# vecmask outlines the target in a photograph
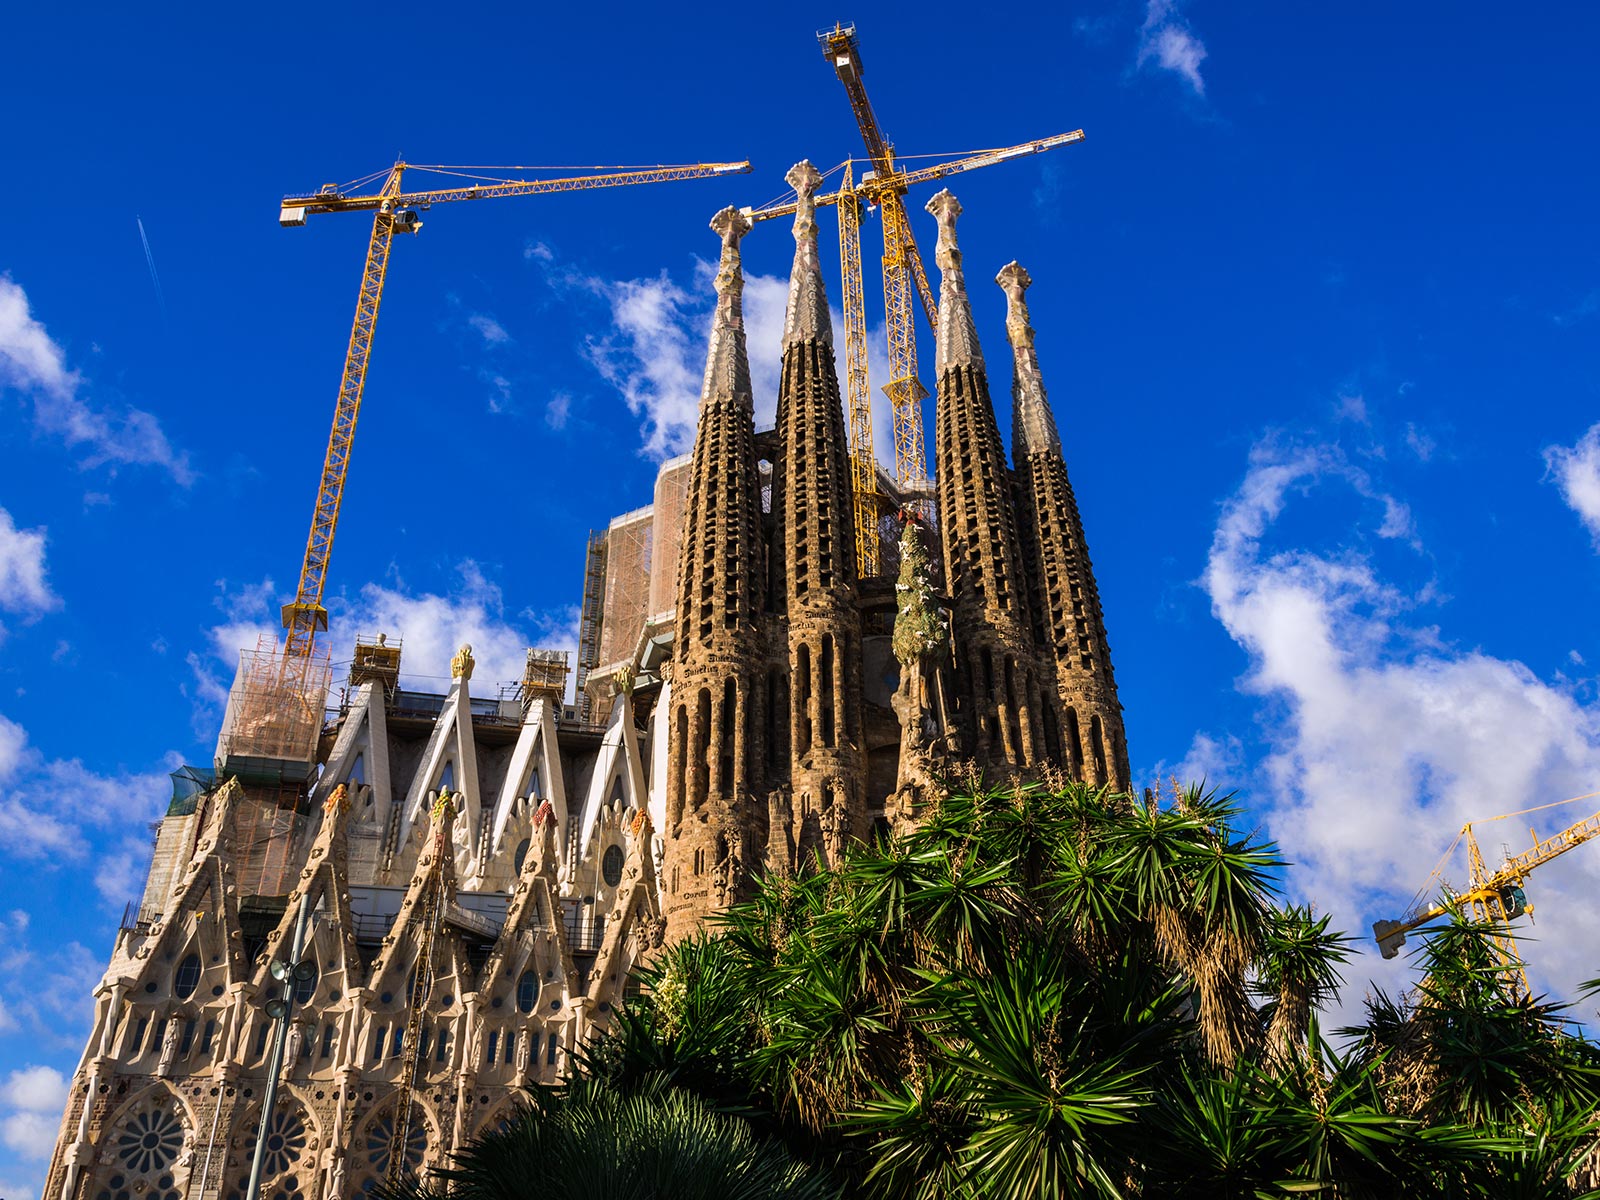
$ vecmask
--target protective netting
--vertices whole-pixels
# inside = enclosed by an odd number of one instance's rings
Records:
[[[275,638],[263,634],[255,651],[241,650],[239,669],[230,694],[217,751],[219,760],[241,757],[308,763],[314,759],[332,677],[329,650],[317,645],[307,657],[287,658]]]
[[[672,610],[676,605],[677,572],[683,522],[683,513],[692,472],[692,456],[685,455],[664,463],[658,474],[653,506],[652,560],[649,581],[648,614],[654,617]]]
[[[641,632],[650,614],[651,575],[654,522],[652,508],[646,507],[616,518],[610,524],[607,535],[605,597],[601,626],[598,665],[601,669],[631,662]]]

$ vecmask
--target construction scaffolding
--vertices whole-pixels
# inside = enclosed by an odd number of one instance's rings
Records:
[[[682,534],[683,514],[692,473],[692,456],[686,455],[665,462],[658,473],[652,506],[652,554],[649,581],[648,617],[658,618],[670,613],[676,606],[677,570]]]
[[[607,533],[606,572],[603,615],[597,668],[604,671],[631,664],[640,635],[650,614],[651,573],[653,530],[653,506],[646,506],[611,520]]]
[[[271,769],[285,778],[304,778],[315,758],[332,677],[329,651],[319,646],[306,656],[286,654],[274,636],[262,635],[255,651],[241,650],[239,669],[229,697],[216,757],[227,773],[258,774],[265,762],[279,764]]]
[[[527,654],[524,675],[519,687],[519,696],[523,712],[527,711],[535,699],[545,698],[557,707],[558,713],[566,692],[567,678],[570,672],[568,651],[542,650],[529,648]]]
[[[397,691],[401,659],[402,639],[397,637],[390,641],[385,633],[375,635],[358,634],[350,670],[349,681],[352,688],[358,688],[369,680],[377,680],[382,684],[386,695],[391,697]]]
[[[607,534],[602,531],[591,531],[588,540],[580,621],[578,660],[576,669],[575,698],[579,718],[585,722],[593,720],[593,702],[586,689],[589,674],[599,663],[600,639],[602,630],[606,567]]]

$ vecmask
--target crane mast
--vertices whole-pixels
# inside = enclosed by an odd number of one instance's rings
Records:
[[[909,186],[920,179],[939,177],[924,171],[907,172],[897,168],[893,144],[885,136],[864,87],[856,27],[838,24],[817,34],[822,49],[844,86],[872,168],[852,187],[849,172],[839,193],[878,207],[883,227],[882,265],[889,379],[883,390],[889,400],[893,423],[895,476],[902,490],[920,491],[926,488],[927,461],[921,402],[929,393],[919,379],[913,294],[920,303],[930,327],[937,328],[937,305],[903,200]],[[865,321],[859,247],[859,204],[818,196],[817,203],[840,203],[847,384],[858,573],[865,577],[878,573],[881,563],[877,521],[881,503],[871,436],[870,394],[865,377]],[[947,163],[940,174],[990,165],[1021,153],[1032,153],[1084,137],[1081,130],[1066,136],[968,158],[960,168]],[[775,216],[794,211],[791,205],[759,210],[760,216]]]
[[[850,436],[850,453],[858,574],[864,578],[878,574],[882,558],[877,525],[882,498],[877,481],[868,379],[864,293],[860,253],[860,222],[863,204],[877,204],[887,224],[892,219],[882,197],[896,195],[871,171],[857,184],[854,179],[854,160],[845,160],[839,189],[813,198],[816,205],[839,207],[842,299],[845,335],[845,395]],[[899,189],[1042,152],[1084,139],[1082,129],[1012,146],[982,151],[965,157],[897,174],[889,186]],[[889,314],[891,360],[897,351],[910,358],[914,382],[915,342],[908,301],[892,303],[886,275],[886,310]],[[920,402],[910,406],[907,420],[895,422],[897,468],[905,456],[918,463],[924,463]],[[794,215],[798,205],[786,201],[741,211],[754,222]],[[893,236],[901,248],[916,248],[907,225],[901,233],[890,234],[886,225],[886,238]],[[920,278],[921,258],[912,256],[913,278]],[[929,294],[924,278],[919,291],[926,302]],[[929,310],[930,324],[936,320],[936,310]],[[906,319],[897,321],[892,315],[897,311]]]
[[[434,204],[702,178],[750,171],[750,162],[662,165],[605,171],[588,175],[549,179],[502,179],[475,175],[464,185],[408,193],[401,189],[407,168],[461,174],[458,168],[413,165],[400,160],[385,173],[383,185],[374,193],[349,194],[332,184],[315,193],[285,197],[280,204],[280,225],[303,226],[308,215],[336,212],[373,211],[373,219],[359,295],[295,599],[281,611],[286,634],[284,665],[286,674],[309,664],[316,636],[328,627],[324,596],[328,567],[342,502],[394,235],[418,232],[423,226],[418,214]]]

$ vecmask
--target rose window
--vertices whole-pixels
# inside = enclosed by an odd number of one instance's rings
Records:
[[[117,1157],[128,1170],[137,1174],[153,1174],[164,1170],[174,1163],[183,1146],[184,1132],[181,1121],[173,1112],[163,1109],[152,1109],[133,1115],[115,1142]]]
[[[390,1165],[391,1149],[395,1131],[394,1113],[386,1113],[368,1127],[366,1139],[367,1160],[372,1172],[362,1188],[363,1192],[370,1192],[387,1177]],[[404,1167],[406,1175],[415,1176],[421,1167],[427,1146],[427,1133],[424,1117],[414,1116],[407,1131]]]

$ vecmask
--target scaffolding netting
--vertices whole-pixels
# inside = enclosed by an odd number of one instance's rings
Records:
[[[239,669],[230,694],[217,751],[217,759],[256,758],[308,764],[314,759],[321,731],[332,674],[329,651],[317,646],[306,656],[286,657],[276,638],[263,634],[255,651],[241,650]]]
[[[658,474],[652,508],[653,527],[651,567],[649,581],[648,616],[655,617],[671,611],[676,605],[677,572],[682,533],[683,513],[692,472],[692,457],[685,455],[664,463]]]

